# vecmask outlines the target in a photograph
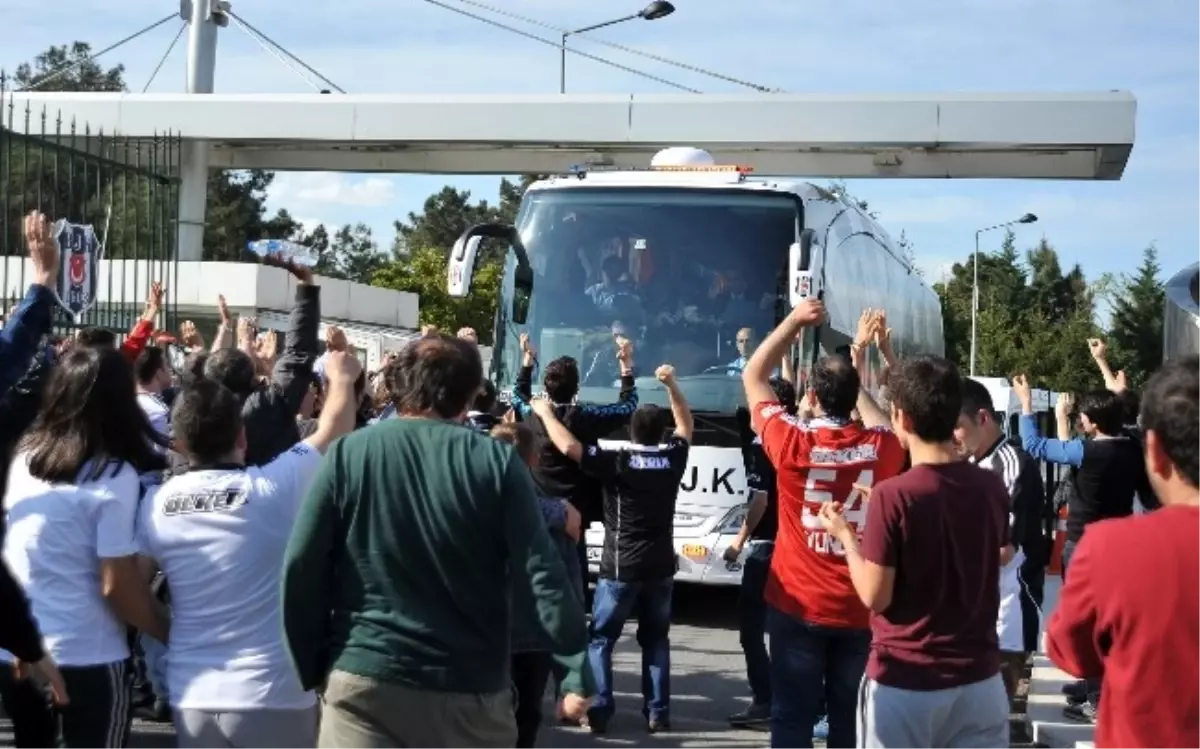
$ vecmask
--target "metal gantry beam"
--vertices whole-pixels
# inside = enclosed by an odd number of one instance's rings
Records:
[[[691,145],[711,151],[720,162],[750,165],[762,174],[867,178],[1012,178],[1109,180],[1121,178],[1135,139],[1136,100],[1127,92],[1087,94],[757,95],[422,95],[323,95],[16,94],[105,128],[134,136],[168,129],[180,131],[185,139],[210,143],[210,167],[294,170],[501,174],[563,171],[580,162],[646,167],[653,152],[668,146]]]

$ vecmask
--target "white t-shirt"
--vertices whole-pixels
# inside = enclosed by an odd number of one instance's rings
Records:
[[[169,440],[171,436],[170,411],[165,402],[159,395],[140,392],[136,395],[138,403],[153,428],[165,440]],[[165,453],[167,449],[156,446],[160,453]]]
[[[156,560],[165,574],[171,592],[172,621],[167,661],[168,690],[175,708],[216,711],[256,708],[301,709],[315,705],[315,695],[303,691],[290,663],[283,636],[280,584],[284,552],[300,504],[320,466],[321,454],[302,441],[263,467],[197,469],[169,479],[144,500],[139,517],[139,537],[144,553]]]
[[[101,594],[100,559],[126,557],[137,553],[136,518],[141,490],[138,475],[130,464],[113,463],[105,467],[98,480],[74,484],[50,484],[30,475],[27,454],[21,453],[12,460],[3,504],[8,521],[2,557],[28,598],[46,649],[60,666],[81,666],[105,664],[130,657],[125,630]]]

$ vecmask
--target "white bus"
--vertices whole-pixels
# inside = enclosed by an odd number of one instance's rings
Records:
[[[486,224],[470,228],[454,246],[448,275],[451,295],[467,295],[481,238],[505,241],[509,247],[496,318],[492,378],[502,395],[511,393],[520,363],[519,334],[529,333],[543,363],[567,354],[581,362],[580,402],[615,402],[619,391],[612,348],[614,319],[635,342],[639,402],[666,405],[665,391],[651,374],[658,363],[671,362],[697,420],[690,463],[680,487],[674,526],[680,581],[721,585],[739,584],[742,565],[723,561],[722,553],[740,527],[748,502],[737,412],[746,405],[739,369],[739,330],[761,340],[806,294],[822,293],[829,312],[829,322],[793,350],[802,379],[815,354],[847,350],[864,307],[885,307],[898,355],[943,354],[942,317],[938,298],[908,263],[887,232],[849,200],[796,178],[753,177],[745,169],[712,165],[711,156],[695,149],[669,149],[657,155],[650,169],[638,171],[579,171],[532,184],[525,194],[514,226]],[[636,303],[616,312],[599,310],[585,291],[598,280],[601,265],[621,270],[635,289]],[[586,532],[590,560],[596,565],[604,530],[596,523]],[[627,438],[627,433],[611,435],[614,445]]]

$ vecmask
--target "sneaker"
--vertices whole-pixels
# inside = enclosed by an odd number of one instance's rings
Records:
[[[652,718],[647,721],[647,731],[651,734],[655,734],[670,731],[670,723],[668,718]]]
[[[829,734],[829,725],[827,716],[823,716],[814,724],[813,731],[813,738],[816,740],[827,741]]]
[[[1097,715],[1097,710],[1094,704],[1085,701],[1081,704],[1069,705],[1063,710],[1063,714],[1067,719],[1078,723],[1095,724]]]
[[[732,727],[745,727],[769,723],[770,717],[770,705],[753,703],[743,711],[729,716],[728,721]]]

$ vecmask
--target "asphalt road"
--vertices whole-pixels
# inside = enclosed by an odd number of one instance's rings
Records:
[[[604,737],[593,736],[588,730],[551,725],[549,719],[539,741],[541,746],[568,747],[613,746],[684,747],[765,747],[769,744],[766,732],[730,730],[725,717],[743,708],[749,699],[736,625],[736,589],[694,587],[685,585],[677,587],[672,635],[672,732],[652,736],[646,733],[640,710],[640,652],[634,640],[635,622],[630,622],[613,659],[617,714]],[[131,747],[174,747],[174,735],[170,725],[135,721]],[[6,718],[0,721],[0,746],[12,746],[11,725]],[[552,706],[548,698],[546,712],[552,716]]]

